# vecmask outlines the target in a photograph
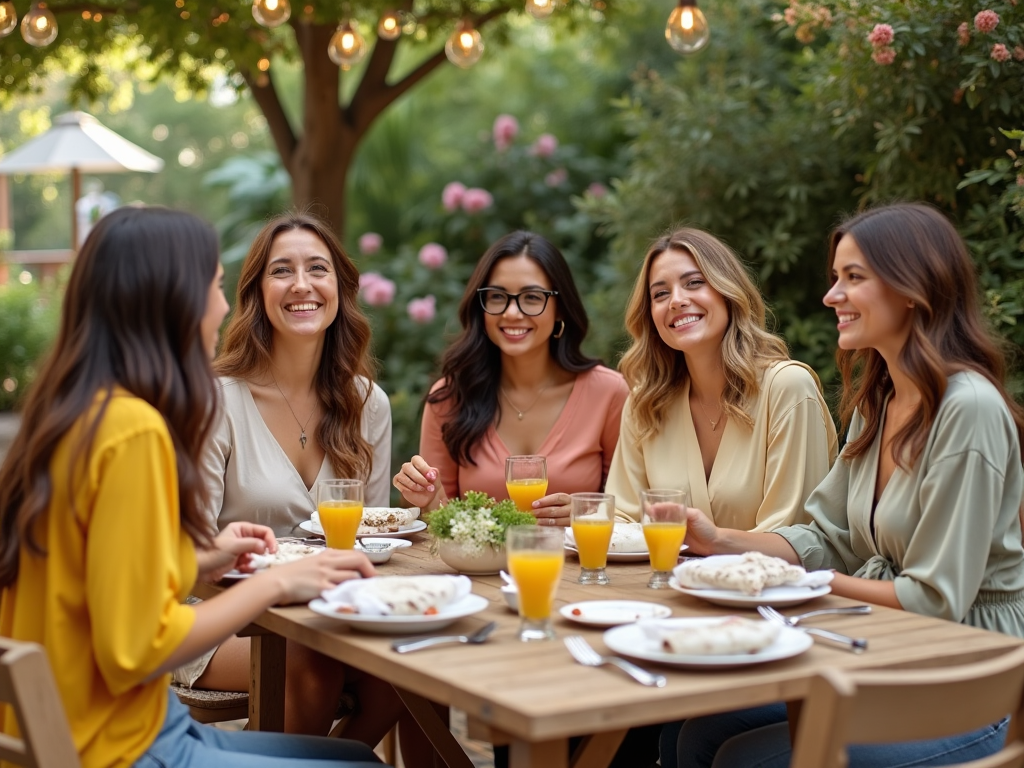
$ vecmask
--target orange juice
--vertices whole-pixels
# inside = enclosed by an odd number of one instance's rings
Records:
[[[338,549],[353,549],[355,544],[357,530],[362,520],[364,505],[362,501],[346,500],[333,500],[319,503],[318,509],[321,525],[325,533],[328,547]]]
[[[674,568],[678,561],[680,549],[686,534],[687,527],[685,522],[676,523],[672,522],[646,523],[643,527],[644,536],[650,553],[650,559],[653,571],[670,571]]]
[[[585,569],[593,569],[604,568],[607,563],[607,556],[613,531],[613,521],[606,519],[576,519],[572,521],[572,529],[578,551],[581,567]]]
[[[547,479],[523,479],[508,481],[506,483],[509,498],[514,501],[519,510],[527,512],[532,511],[532,503],[546,495],[548,484]]]
[[[542,620],[550,617],[554,598],[563,565],[564,555],[562,551],[538,550],[521,550],[508,553],[508,566],[519,592],[519,612],[521,617],[532,620]]]

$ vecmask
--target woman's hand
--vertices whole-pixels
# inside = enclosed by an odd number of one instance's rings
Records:
[[[259,579],[272,579],[276,582],[279,592],[281,604],[307,602],[319,596],[321,592],[332,588],[341,582],[357,578],[368,578],[375,575],[374,567],[363,553],[347,550],[326,549],[325,551],[288,564],[271,568],[254,578]]]
[[[564,493],[556,493],[544,497],[532,503],[532,513],[536,516],[538,525],[547,526],[561,526],[565,527],[570,525],[571,500],[569,495]]]
[[[400,472],[395,475],[393,482],[394,487],[400,491],[409,504],[420,507],[423,512],[432,511],[448,501],[446,494],[438,479],[438,470],[430,466],[422,456],[414,455],[410,461],[403,464]]]
[[[212,582],[219,580],[234,568],[244,572],[251,572],[252,568],[249,564],[250,554],[274,553],[277,549],[277,543],[272,530],[265,526],[243,522],[232,522],[215,537],[211,548],[197,551],[198,580]]]
[[[689,554],[700,555],[707,555],[716,554],[715,546],[719,535],[719,529],[699,508],[686,507],[687,519],[687,530],[685,542],[689,547]]]

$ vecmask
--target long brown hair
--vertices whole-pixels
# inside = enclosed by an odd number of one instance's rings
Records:
[[[218,375],[249,379],[269,373],[273,340],[273,327],[265,310],[262,282],[274,239],[281,233],[299,229],[313,233],[322,241],[330,253],[338,283],[339,309],[337,318],[326,330],[321,359],[314,383],[324,414],[317,431],[317,439],[328,455],[334,472],[341,477],[368,477],[372,467],[372,448],[361,434],[362,409],[372,390],[374,366],[370,353],[371,326],[358,305],[358,272],[327,223],[307,213],[290,212],[273,219],[257,234],[243,264],[238,284],[235,310],[225,332],[222,348],[213,366]]]
[[[117,385],[149,403],[162,414],[172,439],[176,456],[182,526],[196,542],[208,543],[213,533],[205,516],[206,494],[197,464],[216,409],[212,373],[200,330],[218,260],[217,236],[211,227],[194,216],[168,209],[125,207],[111,213],[96,224],[77,257],[65,295],[58,337],[25,402],[20,427],[0,472],[0,587],[11,586],[17,579],[21,547],[45,556],[42,543],[33,538],[34,525],[50,507],[53,486],[50,463],[59,444],[84,416],[69,466],[54,469],[68,472],[73,484],[80,476],[84,462]]]
[[[871,269],[893,290],[913,301],[911,332],[899,355],[899,364],[921,393],[921,402],[904,427],[893,437],[892,450],[896,462],[905,469],[921,456],[946,389],[949,375],[963,369],[975,371],[990,381],[999,390],[1017,426],[1018,438],[1024,446],[1024,411],[1009,395],[1004,386],[1006,363],[1003,351],[989,331],[981,313],[974,266],[964,242],[950,222],[930,205],[901,203],[868,210],[838,226],[831,236],[828,272],[831,277],[837,247],[842,237],[852,237]],[[837,350],[836,359],[844,382],[840,408],[844,426],[848,426],[855,411],[859,411],[865,422],[864,431],[844,448],[844,456],[851,458],[865,453],[877,435],[886,401],[894,389],[885,360],[875,349]]]
[[[689,375],[683,353],[666,345],[659,335],[651,316],[650,273],[654,260],[669,249],[687,252],[693,257],[708,284],[722,296],[728,308],[729,321],[721,344],[722,364],[727,380],[721,403],[724,413],[752,428],[754,419],[745,410],[759,393],[761,372],[772,364],[789,358],[785,341],[766,330],[766,307],[759,291],[738,256],[726,245],[711,234],[695,228],[680,228],[656,240],[645,256],[626,309],[625,326],[634,340],[618,365],[632,391],[632,410],[637,422],[637,438],[640,442],[657,433],[665,410],[676,397]]]

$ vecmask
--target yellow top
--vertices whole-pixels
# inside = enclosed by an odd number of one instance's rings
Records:
[[[198,572],[192,539],[180,527],[176,459],[168,429],[160,413],[144,401],[118,389],[108,407],[91,448],[72,478],[70,465],[84,418],[61,440],[51,462],[52,501],[35,530],[48,555],[40,558],[22,546],[17,584],[0,593],[0,635],[43,644],[52,667],[83,767],[130,766],[152,745],[164,722],[170,674],[151,677],[190,632],[195,612],[183,603]],[[3,711],[3,732],[17,733],[13,711]]]

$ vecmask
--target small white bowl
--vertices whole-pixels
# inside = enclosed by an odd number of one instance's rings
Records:
[[[509,608],[518,614],[519,600],[518,589],[513,585],[507,584],[501,587],[502,594]]]
[[[377,537],[365,537],[357,542],[355,549],[364,553],[372,564],[382,564],[388,562],[395,550],[411,546],[412,542],[406,539],[387,538]],[[374,551],[362,548],[362,542],[369,543],[385,543],[389,545],[386,549]]]

